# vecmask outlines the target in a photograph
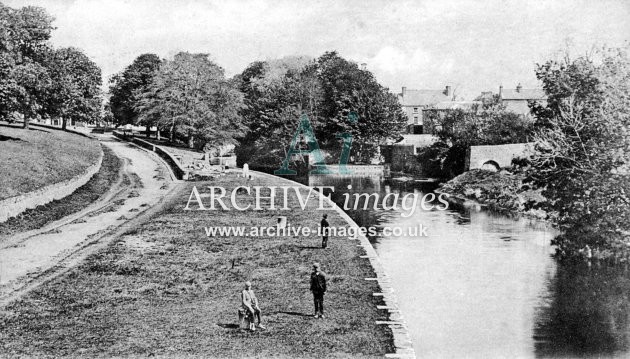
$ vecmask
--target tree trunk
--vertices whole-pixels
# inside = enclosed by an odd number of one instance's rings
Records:
[[[174,137],[174,124],[175,123],[171,124],[169,134],[169,142],[172,143],[173,143]]]
[[[149,138],[150,138],[150,125],[147,124],[146,127],[146,137]]]
[[[25,129],[29,129],[29,126],[30,120],[26,115],[24,118],[24,123],[23,128]]]
[[[66,130],[67,124],[67,120],[64,116],[64,118],[62,118],[62,130]]]
[[[159,128],[157,128],[156,133],[156,138],[158,141],[161,140],[161,136]]]

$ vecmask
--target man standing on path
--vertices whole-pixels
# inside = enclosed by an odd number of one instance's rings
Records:
[[[319,263],[313,263],[313,271],[311,274],[310,284],[310,288],[313,294],[314,298],[315,313],[314,316],[316,318],[324,318],[324,310],[323,306],[324,294],[326,291],[326,282],[325,273],[321,271]]]
[[[327,248],[328,238],[330,229],[329,228],[329,223],[327,220],[327,214],[323,214],[323,217],[320,224],[320,228],[322,232],[322,248]]]

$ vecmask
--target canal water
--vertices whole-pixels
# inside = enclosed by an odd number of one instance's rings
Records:
[[[452,205],[446,210],[423,210],[419,205],[414,214],[406,219],[402,214],[410,211],[374,209],[346,211],[361,226],[408,228],[421,225],[425,227],[427,236],[385,236],[381,233],[371,240],[392,283],[412,338],[419,358],[515,358],[547,357],[630,358],[630,278],[627,268],[560,264],[551,256],[553,250],[549,243],[556,233],[544,223],[521,219],[514,219],[477,208],[456,208]],[[335,186],[333,198],[341,207],[345,198],[342,193],[379,193],[381,198],[387,193],[424,195],[432,190],[389,183],[378,177],[354,177],[310,176],[309,186]]]

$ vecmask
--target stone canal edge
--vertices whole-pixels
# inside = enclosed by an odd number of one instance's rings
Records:
[[[386,305],[379,305],[376,309],[388,311],[389,315],[389,321],[376,321],[376,325],[386,325],[392,330],[395,352],[385,354],[385,358],[403,358],[407,359],[416,358],[415,352],[413,348],[413,344],[405,321],[401,311],[398,306],[398,301],[390,280],[384,269],[376,252],[366,236],[361,234],[359,225],[335,203],[328,197],[317,191],[314,191],[321,197],[345,220],[350,228],[354,228],[357,234],[356,238],[350,238],[348,239],[360,241],[357,245],[363,248],[366,254],[360,257],[368,260],[375,273],[376,277],[372,278],[364,278],[368,281],[376,281],[381,289],[380,293],[373,293],[373,297],[382,297],[383,301]],[[308,189],[312,188],[303,184],[284,178],[261,172],[249,170],[249,173],[255,176],[271,178],[276,179],[281,178],[292,184]]]

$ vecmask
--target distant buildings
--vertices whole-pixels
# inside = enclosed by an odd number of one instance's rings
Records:
[[[431,134],[432,130],[430,126],[426,121],[428,112],[446,112],[457,109],[471,109],[476,104],[482,103],[478,101],[455,101],[453,91],[451,86],[446,86],[444,90],[422,90],[408,89],[402,86],[402,92],[398,94],[398,97],[404,112],[407,117],[407,134]]]
[[[417,134],[423,134],[423,112],[434,107],[439,103],[453,101],[453,92],[451,86],[446,86],[444,90],[423,90],[407,89],[406,87],[402,87],[402,92],[398,94],[399,102],[401,103],[403,110],[407,117],[407,123],[408,133]]]
[[[506,110],[519,114],[524,115],[530,114],[530,110],[528,102],[536,102],[541,103],[546,102],[547,97],[543,89],[523,89],[519,82],[515,89],[504,89],[502,85],[499,88],[499,101],[505,106]],[[482,93],[483,96],[486,93]]]
[[[476,110],[481,111],[484,105],[489,105],[498,101],[505,106],[506,110],[525,116],[530,114],[529,102],[535,102],[542,103],[546,102],[546,95],[543,89],[523,89],[520,83],[513,89],[505,89],[499,85],[499,92],[497,96],[491,91],[485,91],[474,101],[454,101],[455,97],[451,86],[445,86],[445,90],[421,90],[402,88],[402,92],[397,94],[400,103],[407,118],[407,131],[396,144],[412,147],[411,153],[416,154],[420,148],[428,146],[436,140],[433,135],[439,127],[439,122],[434,124],[430,119],[439,119],[449,112],[456,110]]]

